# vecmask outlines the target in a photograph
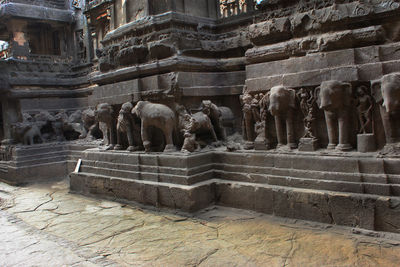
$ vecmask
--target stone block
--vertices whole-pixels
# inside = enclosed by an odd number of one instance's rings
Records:
[[[368,152],[372,152],[376,150],[375,138],[374,134],[358,134],[357,137],[357,151],[365,153]]]
[[[319,146],[318,147],[318,142],[316,139],[310,138],[301,138],[299,142],[299,148],[298,146],[299,151],[314,151],[318,150]]]
[[[374,199],[369,199],[360,195],[344,194],[330,194],[329,197],[329,210],[331,214],[334,223],[347,226],[367,229],[371,230],[375,230],[375,203]]]

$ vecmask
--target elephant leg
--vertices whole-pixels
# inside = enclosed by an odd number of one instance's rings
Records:
[[[253,142],[255,138],[254,135],[254,123],[253,123],[251,115],[247,113],[245,113],[244,116],[244,122],[246,131],[247,141]]]
[[[213,126],[212,125],[211,123],[209,126],[210,132],[212,136],[212,137],[215,142],[218,141],[217,135],[215,130]]]
[[[327,148],[330,149],[335,149],[338,143],[338,129],[336,117],[336,114],[332,112],[326,111],[325,112],[325,116],[328,134],[329,143]]]
[[[344,111],[342,111],[338,119],[339,127],[339,143],[336,149],[343,151],[348,151],[352,149],[352,146],[350,145],[349,138],[349,130],[350,132],[349,125],[349,120],[348,113]]]
[[[142,120],[141,129],[141,134],[143,145],[145,149],[146,152],[150,152],[151,150],[151,142],[150,142],[147,130],[147,123],[144,122],[144,120]]]
[[[135,151],[139,150],[139,147],[137,146],[135,146],[134,138],[133,134],[133,130],[132,127],[128,126],[126,129],[126,133],[128,141],[129,147],[126,149],[129,151]]]
[[[284,131],[281,117],[279,116],[275,116],[275,124],[277,136],[278,143],[277,148],[284,146],[285,141],[284,138]]]
[[[386,111],[384,107],[380,106],[380,111],[382,122],[383,122],[384,130],[386,138],[386,143],[388,144],[395,143],[396,141],[395,135],[394,133],[394,129],[391,121],[390,114]]]
[[[122,137],[123,139],[122,135],[124,134],[121,128],[119,127],[117,127],[117,143],[115,147],[114,146],[114,150],[122,150]]]
[[[294,126],[293,119],[293,114],[288,114],[288,116],[286,120],[287,141],[287,142],[290,149],[294,149],[297,148],[297,144],[295,140]]]
[[[173,128],[169,126],[167,128],[163,130],[165,137],[166,142],[166,146],[164,150],[164,152],[169,152],[176,151],[176,149],[173,143],[173,136],[172,138],[173,132]],[[171,125],[174,125],[174,123],[171,123]]]

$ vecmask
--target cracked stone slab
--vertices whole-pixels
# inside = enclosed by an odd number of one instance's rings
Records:
[[[257,266],[397,266],[400,259],[400,235],[369,231],[296,220],[280,219],[251,211],[215,206],[190,214],[147,207],[137,204],[101,200],[68,193],[68,182],[64,181],[51,184],[40,184],[19,188],[0,183],[0,225],[2,230],[0,237],[4,245],[0,247],[0,266],[45,266],[50,262],[55,266]]]

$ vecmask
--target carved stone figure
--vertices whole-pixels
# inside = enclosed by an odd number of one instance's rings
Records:
[[[117,121],[117,144],[114,149],[117,150],[122,150],[123,148],[122,140],[124,135],[127,137],[129,146],[127,149],[129,151],[135,151],[140,150],[139,146],[134,144],[139,142],[135,142],[135,136],[137,136],[141,133],[139,127],[136,127],[133,116],[132,117],[131,110],[133,109],[133,105],[129,102],[122,104]]]
[[[329,143],[327,149],[335,149],[343,151],[347,151],[353,149],[350,144],[349,133],[350,130],[349,125],[349,113],[352,100],[352,87],[350,83],[343,82],[335,80],[328,81],[325,81],[321,83],[320,87],[316,88],[315,92],[319,108],[324,110],[327,127]]]
[[[213,128],[219,140],[224,140],[226,139],[226,135],[225,130],[223,126],[222,119],[222,113],[218,106],[214,104],[209,100],[203,100],[201,104],[201,108],[203,113],[207,115],[210,119],[213,126]]]
[[[193,152],[199,149],[200,147],[199,143],[196,140],[196,134],[188,131],[187,130],[184,134],[184,142],[182,147],[181,152]]]
[[[357,100],[357,108],[360,127],[359,132],[360,134],[364,134],[369,133],[373,131],[372,126],[372,110],[374,102],[368,92],[368,88],[365,86],[361,86],[356,89]]]
[[[41,133],[39,128],[36,124],[32,122],[25,121],[23,122],[18,122],[13,125],[14,135],[14,139],[24,144],[25,145],[31,145],[35,144],[35,139],[37,139],[42,143],[44,142],[42,138]]]
[[[376,102],[380,107],[380,112],[385,132],[387,144],[395,143],[400,141],[400,129],[399,122],[398,118],[400,110],[400,73],[394,73],[385,75],[381,79],[372,82],[372,94]]]
[[[242,104],[243,118],[243,137],[246,142],[245,146],[243,147],[246,149],[251,149],[254,147],[255,131],[254,126],[257,122],[257,118],[255,118],[251,104],[252,100],[252,96],[248,93],[244,93],[241,97]]]
[[[298,148],[295,140],[293,120],[294,115],[294,111],[296,107],[296,95],[294,89],[287,88],[283,86],[274,86],[267,94],[269,105],[268,111],[274,116],[275,120],[275,125],[277,133],[278,144],[277,148],[284,146],[285,142],[285,138],[284,127],[283,123],[286,123],[286,130],[287,144],[290,149]]]
[[[114,121],[113,113],[113,109],[111,105],[107,103],[102,103],[97,106],[95,113],[95,114],[97,121],[101,124],[100,129],[103,133],[104,143],[107,147],[106,149],[113,149],[115,145],[116,141],[116,127]]]
[[[82,120],[82,111],[80,110],[76,110],[78,111],[73,112],[64,123],[64,132],[69,131],[74,131],[78,133],[79,133],[79,138],[81,139],[86,138],[87,135],[87,131],[84,126]]]
[[[52,127],[55,134],[55,137],[57,141],[63,141],[65,140],[64,133],[64,124],[66,117],[65,117],[63,112],[59,113],[57,113],[53,118],[51,122]]]
[[[87,134],[86,138],[89,139],[96,139],[101,138],[101,134],[98,123],[96,121],[95,111],[93,109],[89,108],[82,111],[82,121],[83,125],[87,132]]]
[[[312,92],[308,91],[304,88],[301,88],[298,94],[296,95],[299,97],[300,101],[300,108],[302,112],[304,117],[304,121],[305,133],[302,138],[309,138],[316,139],[315,135],[313,132],[313,125],[312,125],[316,118],[315,117],[316,98],[314,96]]]
[[[205,113],[201,112],[197,112],[191,116],[186,114],[187,118],[188,124],[185,128],[186,128],[188,132],[193,133],[199,133],[197,134],[204,133],[209,133],[211,136],[213,141],[218,141],[218,139],[212,123],[210,118]]]
[[[151,137],[152,133],[149,128],[151,126],[155,127],[159,129],[163,132],[165,139],[166,144],[164,152],[175,151],[176,149],[173,143],[173,137],[172,137],[175,126],[176,119],[175,118],[175,113],[168,106],[161,104],[157,104],[146,101],[139,101],[136,105],[132,110],[132,114],[136,115],[137,117],[141,119],[141,135],[144,147],[146,152],[151,151]]]

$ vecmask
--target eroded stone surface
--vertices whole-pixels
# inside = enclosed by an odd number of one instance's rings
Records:
[[[211,207],[192,216],[165,211],[156,211],[137,206],[102,200],[92,199],[68,193],[68,185],[66,181],[57,183],[37,185],[20,188],[0,184],[1,211],[0,216],[1,231],[0,266],[45,266],[50,262],[54,266],[227,266],[396,266],[400,259],[400,236],[365,231],[364,235],[351,234],[351,229],[317,224],[283,220],[253,212],[219,207]]]

